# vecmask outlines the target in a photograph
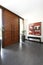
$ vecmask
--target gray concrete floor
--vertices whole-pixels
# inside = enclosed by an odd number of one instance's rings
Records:
[[[14,44],[8,47],[4,48],[1,49],[0,61],[0,65],[43,65],[43,44],[36,43],[27,41],[23,42],[18,43],[20,44]]]

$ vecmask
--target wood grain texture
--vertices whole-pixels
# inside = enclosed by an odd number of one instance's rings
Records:
[[[19,24],[18,26],[19,22],[19,17],[4,9],[3,10],[3,16],[4,28],[4,45],[5,47],[14,43],[17,43],[19,39]]]

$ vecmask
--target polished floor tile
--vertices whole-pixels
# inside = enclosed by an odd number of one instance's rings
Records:
[[[3,48],[2,47],[1,52],[0,65],[43,65],[43,44],[36,43],[27,41],[23,42],[18,43],[20,44],[16,43],[18,44],[14,44],[5,48]]]

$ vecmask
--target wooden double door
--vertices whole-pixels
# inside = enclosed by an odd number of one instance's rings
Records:
[[[19,17],[16,15],[12,13],[11,12],[4,9],[3,12],[3,46],[5,47],[10,45],[14,43],[17,43],[19,40]]]

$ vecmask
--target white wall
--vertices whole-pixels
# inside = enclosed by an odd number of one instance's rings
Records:
[[[2,9],[0,9],[0,39],[2,39]]]
[[[42,24],[41,31],[41,36],[40,35],[39,37],[41,37],[41,40],[43,43],[43,11],[41,10],[37,10],[35,11],[31,11],[31,12],[24,15],[26,19],[25,19],[24,23],[25,21],[24,25],[25,24],[24,26],[26,30],[26,39],[27,37],[29,34],[28,35],[29,31],[28,33],[29,29],[29,24],[32,23],[38,22],[42,22],[41,26]],[[37,38],[39,36],[36,36]],[[36,35],[31,35],[34,36]]]

